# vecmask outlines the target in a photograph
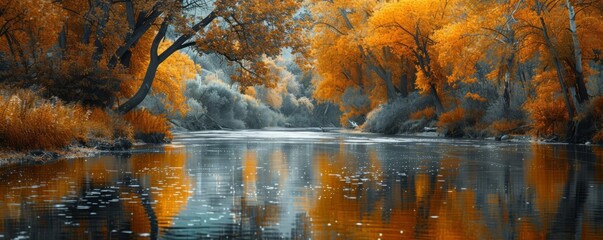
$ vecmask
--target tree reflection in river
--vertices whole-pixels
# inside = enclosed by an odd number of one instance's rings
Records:
[[[169,226],[170,219],[177,215],[179,210],[186,202],[190,186],[190,182],[183,167],[186,159],[184,150],[174,151],[166,149],[164,153],[152,153],[138,154],[133,157],[105,156],[97,158],[66,160],[44,165],[6,168],[0,174],[3,183],[0,186],[0,194],[5,196],[0,202],[0,234],[5,233],[10,237],[27,236],[44,239],[67,238],[106,238],[136,234],[151,236],[153,227],[151,219],[159,219],[161,228]]]
[[[596,239],[603,235],[603,148],[586,146],[522,144],[485,144],[471,141],[411,142],[392,142],[376,144],[356,139],[324,138],[293,140],[214,139],[206,138],[180,142],[186,147],[154,148],[127,156],[111,156],[61,161],[42,166],[12,167],[0,169],[0,237],[71,238],[157,237],[162,238],[267,238],[416,239],[444,238],[449,239]]]

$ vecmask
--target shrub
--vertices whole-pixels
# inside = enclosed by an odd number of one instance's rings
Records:
[[[514,120],[502,119],[504,120],[499,120],[494,122],[490,125],[490,129],[491,131],[494,135],[513,134],[519,134],[523,133],[523,131],[522,127],[524,123],[523,121],[519,120]]]
[[[565,134],[567,124],[569,120],[565,105],[565,103],[560,98],[556,98],[551,101],[532,101],[527,103],[526,107],[530,113],[530,119],[532,122],[532,130],[535,135],[540,136],[564,136]]]
[[[439,118],[439,121],[435,124],[440,128],[439,131],[443,133],[449,137],[462,137],[464,134],[463,129],[467,124],[466,114],[464,108],[458,107],[453,110],[442,114]]]
[[[124,119],[132,125],[134,129],[134,134],[135,138],[143,141],[149,143],[161,143],[171,139],[172,137],[169,124],[164,115],[155,115],[151,114],[148,110],[144,109],[132,111],[124,115]]]
[[[369,113],[366,121],[362,127],[364,131],[380,133],[393,134],[397,133],[404,128],[402,126],[409,118],[410,113],[419,109],[424,109],[431,103],[431,99],[419,96],[418,93],[414,93],[406,98],[401,98],[391,103],[379,107]]]
[[[281,114],[271,109],[267,105],[248,95],[241,94],[235,87],[229,86],[222,82],[211,81],[206,84],[199,81],[188,81],[185,94],[188,99],[187,103],[191,111],[182,120],[183,127],[192,130],[199,130],[229,128],[235,129],[254,128],[260,128],[274,126],[285,126],[285,117]]]
[[[123,138],[127,139],[132,140],[134,136],[134,130],[132,126],[126,121],[119,116],[113,115],[104,110],[100,108],[93,108],[85,111],[85,118],[83,122],[85,130],[86,138],[100,138],[108,140],[112,139]]]
[[[431,120],[435,119],[436,115],[436,111],[434,107],[427,107],[422,110],[414,112],[410,115],[410,120],[420,120],[424,119],[427,120]]]

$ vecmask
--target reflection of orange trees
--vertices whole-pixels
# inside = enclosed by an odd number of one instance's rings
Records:
[[[459,160],[452,158],[442,159],[438,173],[432,173],[426,166],[420,166],[417,174],[410,173],[408,177],[411,186],[382,175],[378,157],[375,151],[369,151],[369,162],[373,166],[371,170],[378,176],[362,176],[366,181],[355,181],[359,168],[353,163],[357,162],[354,156],[342,154],[331,156],[322,153],[315,156],[314,163],[318,183],[322,188],[316,189],[315,198],[309,202],[308,211],[314,237],[319,239],[336,237],[344,239],[350,238],[367,239],[408,239],[441,237],[455,239],[484,239],[495,238],[489,232],[487,227],[481,223],[481,211],[476,207],[476,193],[472,190],[454,190],[449,181],[457,178]],[[373,190],[391,188],[392,195],[380,195]],[[389,178],[388,186],[379,183]],[[416,189],[404,189],[408,187]]]
[[[596,158],[594,166],[595,166],[595,181],[597,181],[599,183],[603,183],[603,147],[597,146],[595,147],[593,147],[593,154],[594,152]]]
[[[63,160],[41,166],[34,166],[4,168],[1,173],[3,183],[0,187],[0,195],[5,196],[0,203],[0,226],[4,226],[4,219],[20,219],[24,213],[21,204],[25,202],[35,205],[37,209],[51,209],[52,205],[60,203],[64,197],[76,198],[83,194],[82,189],[86,181],[93,186],[105,186],[115,184],[123,174],[116,171],[121,168],[111,155],[86,161],[78,160],[69,161]],[[166,148],[166,153],[155,154],[151,153],[134,155],[131,161],[133,177],[137,177],[140,187],[130,186],[122,186],[120,193],[121,203],[124,208],[122,215],[128,218],[133,232],[138,233],[149,233],[151,225],[148,214],[141,199],[145,197],[140,193],[147,192],[151,193],[151,200],[156,202],[152,205],[160,227],[171,226],[173,217],[180,211],[185,204],[190,194],[191,182],[187,173],[184,169],[186,158],[185,152]],[[85,237],[84,231],[90,227],[88,221],[82,221],[80,226],[74,234]],[[95,222],[98,228],[107,229],[106,222]],[[148,191],[141,191],[152,186]]]
[[[0,213],[3,219],[9,218],[16,219],[21,216],[21,203],[26,202],[43,206],[49,206],[61,201],[61,197],[69,194],[70,188],[73,184],[71,182],[76,180],[82,176],[74,176],[82,173],[77,170],[82,168],[81,161],[75,161],[71,164],[66,161],[60,161],[42,166],[28,166],[26,172],[19,167],[4,169],[2,181],[4,182],[0,187],[0,195],[4,197],[0,204]]]
[[[278,223],[282,212],[281,209],[282,206],[277,203],[266,203],[268,199],[262,199],[258,202],[258,181],[260,176],[258,176],[258,160],[257,151],[249,150],[243,154],[242,171],[243,193],[241,205],[244,217],[253,217],[254,226],[272,226]],[[285,185],[288,176],[288,172],[284,155],[281,151],[274,151],[271,155],[269,160],[270,162],[269,167],[273,175],[269,176],[261,174],[261,177],[277,177],[277,179],[269,179],[268,183],[278,183],[279,187]]]
[[[543,230],[545,232],[553,221],[563,194],[565,185],[567,184],[569,167],[567,153],[564,149],[546,145],[532,144],[533,158],[525,163],[525,177],[527,180],[527,185],[535,190],[535,200],[536,208],[540,213]]]
[[[546,232],[538,229],[532,224],[524,221],[523,221],[519,223],[518,238],[519,239],[531,240],[542,239],[546,239]]]
[[[185,205],[191,193],[191,180],[185,169],[186,157],[185,150],[170,149],[166,146],[165,153],[147,153],[134,155],[131,160],[132,164],[132,171],[139,180],[142,188],[153,187],[149,190],[152,202],[154,201],[153,208],[156,216],[159,222],[159,227],[164,228],[173,225],[173,219]],[[134,211],[132,222],[135,223],[141,219],[148,219],[143,209],[137,207]],[[134,200],[137,206],[141,206],[139,196]],[[136,214],[142,214],[137,217]]]
[[[447,239],[491,239],[495,238],[491,234],[486,226],[482,224],[484,222],[481,218],[482,213],[476,207],[476,193],[472,190],[458,191],[454,190],[446,193],[435,193],[446,195],[441,199],[436,197],[430,201],[432,210],[430,216],[430,221],[433,225],[428,231],[433,233],[437,237],[443,237]],[[438,186],[436,192],[442,192]]]
[[[309,216],[312,220],[312,229],[317,239],[337,237],[342,238],[375,239],[379,238],[388,239],[405,237],[410,239],[414,237],[413,229],[416,219],[413,208],[401,209],[397,203],[387,218],[383,216],[384,200],[380,199],[374,202],[368,200],[369,189],[378,190],[384,188],[378,184],[382,181],[380,162],[375,151],[369,152],[368,170],[371,174],[364,176],[356,176],[359,171],[356,156],[344,152],[331,156],[324,153],[320,153],[314,157],[314,168],[320,188],[316,189],[315,198],[309,202],[308,210]],[[400,194],[393,196],[400,202]],[[393,186],[396,190],[400,186]]]
[[[581,234],[582,239],[603,239],[603,228],[597,226],[597,224],[590,221],[586,221],[582,227],[581,232],[582,230],[582,236]]]
[[[244,190],[243,195],[245,200],[248,201],[255,202],[257,199],[257,164],[258,166],[257,157],[257,153],[253,151],[246,151],[243,156],[242,181],[244,185]]]
[[[429,172],[425,166],[420,167],[421,170],[415,175],[416,208],[423,212],[419,213],[416,227],[420,234],[424,234],[430,238],[437,237],[444,237],[447,239],[490,239],[494,238],[489,231],[486,226],[482,224],[481,216],[482,214],[477,207],[476,192],[470,189],[465,190],[457,189],[453,182],[458,176],[459,159],[445,157],[440,162],[440,166],[438,172]]]

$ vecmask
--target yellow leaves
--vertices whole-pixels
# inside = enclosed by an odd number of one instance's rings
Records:
[[[430,79],[424,75],[423,71],[418,70],[416,74],[417,76],[416,75],[417,78],[415,84],[417,89],[420,90],[420,93],[425,94],[429,93],[431,90],[431,83],[432,85],[431,79]]]

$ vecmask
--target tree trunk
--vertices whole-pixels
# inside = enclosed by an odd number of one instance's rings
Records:
[[[388,103],[392,102],[396,99],[397,95],[397,93],[393,84],[392,79],[392,73],[391,71],[386,69],[382,66],[378,66],[373,62],[377,62],[372,60],[369,64],[370,69],[375,72],[378,76],[380,78],[384,81],[386,87]]]
[[[141,86],[132,98],[128,99],[125,103],[118,107],[118,113],[124,114],[130,111],[136,107],[145,99],[149,92],[154,81],[156,74],[158,68],[162,61],[159,56],[158,51],[159,46],[167,31],[168,25],[167,21],[164,21],[161,26],[158,33],[155,37],[151,46],[150,53],[150,61]]]
[[[58,45],[62,53],[64,58],[64,53],[63,53],[66,49],[67,45],[67,26],[65,25],[63,26],[58,38]]]
[[[160,64],[159,60],[157,56],[151,56],[151,60],[148,66],[142,85],[133,97],[129,99],[117,109],[119,113],[124,114],[130,111],[136,107],[145,99],[149,92],[154,81],[156,74],[158,68]]]
[[[541,10],[537,10],[542,28],[543,33],[546,44],[553,58],[555,67],[560,85],[562,90],[563,96],[568,114],[568,125],[566,131],[566,137],[568,141],[573,141],[575,131],[574,119],[575,113],[571,101],[567,87],[564,80],[563,71],[556,48],[553,45],[548,32],[544,19],[541,15]]]
[[[433,102],[438,116],[442,114],[445,111],[439,96],[438,95],[436,86],[434,84],[430,84],[432,99],[433,97]]]
[[[408,97],[409,93],[408,88],[408,75],[403,73],[402,74],[400,80],[400,92],[402,97],[404,98]]]
[[[504,113],[507,118],[509,113],[511,101],[510,92],[510,69],[508,69],[505,71],[504,90],[503,96],[504,102]]]
[[[571,4],[569,0],[566,0],[566,5],[569,13],[569,17],[570,31],[572,36],[575,61],[575,69],[577,93],[577,99],[579,103],[583,103],[589,101],[589,97],[587,89],[585,83],[583,73],[582,60],[582,56],[581,49],[577,33],[577,27],[575,18],[576,14],[574,8]]]
[[[110,15],[110,5],[113,4],[113,0],[108,0],[110,1],[106,2],[99,3],[103,14],[101,21],[98,24],[96,32],[95,47],[96,48],[93,54],[92,58],[93,62],[99,62],[102,58],[102,57],[104,50],[104,46],[102,41],[104,40],[105,36],[105,28],[107,23],[108,23]]]
[[[386,79],[384,79],[386,86],[387,90],[388,102],[393,102],[397,97],[397,91],[396,91],[392,81],[392,72],[390,71],[386,71]]]
[[[167,19],[164,19],[159,30],[152,43],[150,51],[150,61],[141,86],[133,97],[127,100],[125,103],[118,107],[118,112],[124,114],[135,108],[145,99],[149,92],[156,75],[159,65],[175,52],[185,47],[190,46],[190,43],[186,43],[195,35],[190,33],[182,35],[175,40],[174,43],[160,54],[158,52],[159,46],[166,34],[169,25],[170,19],[168,16]],[[212,12],[202,20],[191,28],[192,32],[196,32],[210,24],[217,16],[216,11]]]

